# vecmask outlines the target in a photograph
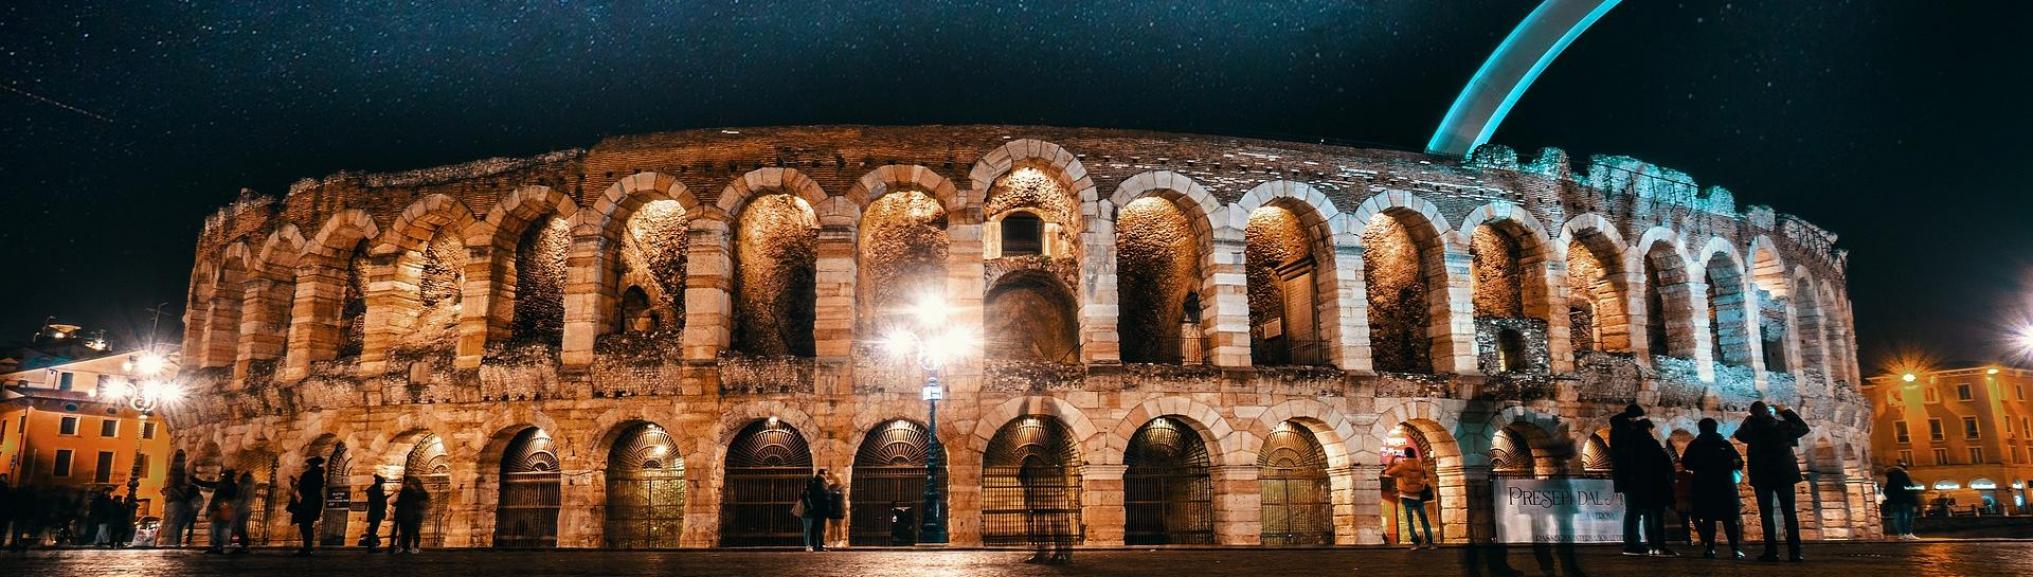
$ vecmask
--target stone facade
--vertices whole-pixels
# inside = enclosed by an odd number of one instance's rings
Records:
[[[711,129],[610,139],[587,149],[390,174],[345,173],[299,183],[282,199],[247,194],[206,221],[191,282],[183,350],[198,394],[172,413],[178,445],[201,471],[231,466],[286,480],[308,455],[347,449],[346,485],[413,474],[428,442],[442,483],[436,538],[451,546],[485,546],[527,536],[522,482],[556,485],[554,543],[579,548],[634,542],[637,499],[610,494],[680,473],[682,502],[652,543],[699,548],[772,533],[748,487],[774,466],[828,468],[844,479],[857,509],[875,510],[881,451],[874,432],[922,428],[921,371],[880,354],[902,304],[928,293],[953,307],[950,327],[982,327],[983,349],[946,367],[937,432],[949,456],[953,542],[994,544],[1009,464],[998,432],[1033,430],[1065,437],[1028,447],[1070,479],[1064,493],[1084,544],[1109,545],[1150,538],[1143,511],[1163,509],[1180,542],[1375,544],[1392,538],[1380,455],[1400,444],[1418,444],[1438,474],[1438,530],[1451,543],[1490,535],[1492,453],[1528,454],[1532,476],[1593,475],[1608,416],[1632,399],[1652,406],[1664,438],[1682,437],[1707,415],[1734,424],[1754,399],[1801,407],[1816,427],[1802,514],[1811,538],[1859,538],[1875,533],[1867,406],[1860,398],[1842,255],[1830,233],[1765,207],[1738,208],[1727,191],[1627,157],[1601,157],[1576,167],[1556,148],[1527,161],[1497,145],[1462,160],[1395,151],[1131,131],[999,126]],[[1153,478],[1204,490],[1154,509],[1146,486]],[[359,513],[334,531],[360,533]],[[904,442],[897,463],[923,456]]]

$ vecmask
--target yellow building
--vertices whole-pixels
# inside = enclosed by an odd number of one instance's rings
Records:
[[[1901,462],[1908,464],[1911,477],[1926,490],[1921,500],[1935,514],[1952,499],[1954,514],[2030,514],[2028,483],[2033,477],[2033,390],[2033,371],[1997,364],[1964,364],[1944,368],[1868,378],[1863,391],[1872,401],[1874,462],[1880,469]]]
[[[161,491],[169,465],[170,445],[166,422],[158,418],[142,419],[140,413],[113,394],[136,377],[138,355],[114,355],[16,371],[0,375],[0,447],[0,474],[11,487],[44,487],[113,488],[115,496],[124,496],[140,450],[139,516],[162,515]],[[173,367],[148,367],[167,377]]]

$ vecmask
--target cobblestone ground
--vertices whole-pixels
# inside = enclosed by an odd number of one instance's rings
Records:
[[[1260,575],[1288,576],[1581,575],[1620,577],[1827,575],[1845,577],[1878,577],[2033,575],[2033,542],[1963,542],[1810,544],[1807,564],[1713,561],[1694,558],[1658,559],[1619,556],[1614,548],[1584,547],[1574,550],[1570,566],[1557,561],[1544,570],[1531,548],[1497,551],[1458,549],[1412,552],[1390,549],[1291,550],[1138,550],[1078,551],[1071,566],[1037,566],[1018,563],[1025,554],[1005,551],[850,551],[819,553],[761,551],[555,552],[458,550],[400,556],[370,555],[356,550],[323,552],[309,559],[293,558],[274,550],[233,557],[201,556],[194,551],[88,550],[0,553],[0,576],[53,577],[162,577],[232,575],[301,577],[390,576],[708,576],[747,577],[976,576],[993,577],[1082,575],[1156,577]]]

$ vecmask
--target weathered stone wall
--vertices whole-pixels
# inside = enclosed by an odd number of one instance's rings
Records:
[[[1580,454],[1625,402],[1650,405],[1663,435],[1691,430],[1702,416],[1733,422],[1752,399],[1802,406],[1830,450],[1801,506],[1817,537],[1865,537],[1875,530],[1867,465],[1847,440],[1869,437],[1856,382],[1842,255],[1827,232],[1764,207],[1738,208],[1728,190],[1692,188],[1686,175],[1623,157],[1598,157],[1577,170],[1559,150],[1540,151],[1529,164],[1497,146],[1464,161],[1394,151],[1109,130],[979,126],[971,127],[796,127],[682,132],[608,139],[589,149],[391,174],[344,174],[298,184],[281,200],[248,195],[206,221],[190,302],[242,306],[191,306],[184,345],[201,364],[189,373],[198,394],[169,412],[177,443],[206,463],[270,464],[283,479],[311,452],[343,442],[356,457],[345,484],[358,488],[375,472],[395,477],[426,432],[444,440],[450,468],[448,545],[490,545],[508,441],[533,426],[550,435],[562,475],[559,543],[579,547],[603,544],[609,453],[624,429],[651,422],[671,433],[687,482],[681,546],[718,543],[728,447],[736,431],[760,420],[777,419],[803,435],[816,466],[852,472],[854,449],[880,423],[923,415],[922,372],[870,351],[882,335],[863,322],[914,278],[945,287],[954,326],[982,328],[984,349],[940,370],[946,393],[937,429],[949,452],[955,542],[980,542],[984,450],[1002,427],[1030,415],[1059,421],[1077,446],[1086,544],[1124,542],[1125,454],[1135,431],[1162,416],[1193,430],[1209,450],[1216,542],[1249,546],[1263,537],[1258,452],[1274,429],[1302,427],[1323,444],[1334,543],[1379,543],[1386,533],[1380,450],[1411,430],[1433,451],[1444,539],[1455,543],[1490,530],[1489,476],[1496,431],[1511,428],[1545,454]],[[1316,330],[1331,362],[1313,366],[1253,365],[1249,332],[1281,298],[1261,269],[1313,256]],[[1199,290],[1211,363],[1137,362],[1182,324],[1184,293]],[[1032,209],[1049,224],[1046,256],[993,255],[995,217]],[[1740,268],[1744,315],[1703,283],[1730,282],[1728,275],[1646,276],[1643,264],[1686,271],[1720,261]],[[1522,334],[1523,370],[1499,370],[1497,334]],[[354,318],[369,324],[360,355],[338,355]],[[1600,476],[1571,460],[1535,468],[1534,475]],[[665,313],[648,333],[631,330],[632,306]],[[1712,352],[1742,332],[1750,363]],[[539,317],[547,339],[515,339],[516,326]],[[375,328],[374,319],[415,315],[405,332]],[[1657,341],[1669,341],[1694,354],[1649,355]],[[1271,235],[1255,226],[1260,213],[1283,219]],[[268,514],[269,534],[286,540],[282,516]],[[1662,320],[1665,339],[1643,329]],[[1646,306],[1650,294],[1677,306]]]

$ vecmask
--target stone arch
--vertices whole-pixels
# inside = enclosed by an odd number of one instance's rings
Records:
[[[1086,474],[1093,465],[1091,445],[1078,441],[1084,435],[1062,416],[1026,411],[1003,421],[979,420],[977,427],[981,471],[977,511],[982,541],[989,545],[1017,545],[1037,542],[1041,536],[1062,543],[1077,544],[1083,537],[1104,541],[1116,539],[1113,519],[1102,520],[1103,535],[1090,535],[1084,522]],[[1039,405],[1017,406],[1021,409],[1056,409]]]
[[[1540,411],[1521,405],[1512,405],[1494,415],[1483,428],[1493,436],[1507,430],[1516,431],[1522,435],[1530,452],[1531,464],[1529,469],[1534,476],[1543,477],[1565,474],[1577,452],[1572,441],[1573,434],[1559,416]],[[1492,438],[1492,449],[1496,441]]]
[[[830,206],[828,198],[810,178],[792,169],[768,168],[754,170],[727,186],[718,203],[732,219],[734,233],[732,241],[732,349],[747,354],[810,357],[816,354],[817,279],[822,208]]]
[[[955,186],[929,168],[915,165],[884,165],[864,175],[844,197],[862,207],[856,227],[858,234],[854,257],[857,330],[862,334],[877,335],[900,319],[900,313],[917,299],[948,299],[952,246],[950,232],[957,211],[965,210]]]
[[[1563,225],[1554,249],[1565,266],[1568,282],[1568,311],[1572,350],[1578,353],[1585,351],[1630,352],[1633,346],[1630,286],[1641,281],[1642,276],[1626,268],[1623,257],[1629,250],[1618,228],[1606,216],[1596,213],[1585,213],[1571,218]]]
[[[372,242],[380,236],[380,229],[366,211],[348,208],[332,215],[306,245],[297,272],[285,374],[285,378],[299,378],[309,373],[310,363],[359,354],[365,339],[365,280],[371,276],[367,254]]]
[[[1219,456],[1208,454],[1212,435],[1205,425],[1195,419],[1177,414],[1162,414],[1142,420],[1128,437],[1123,454],[1124,482],[1125,542],[1131,545],[1154,544],[1211,544],[1215,542],[1215,524],[1217,516],[1222,516],[1215,506],[1216,496],[1212,469]]]
[[[1251,442],[1252,434],[1246,431],[1238,431],[1214,408],[1187,397],[1166,396],[1147,399],[1131,409],[1110,431],[1105,442],[1106,452],[1101,458],[1116,460],[1099,462],[1099,464],[1123,464],[1120,460],[1134,433],[1150,421],[1160,417],[1175,417],[1195,431],[1210,450],[1211,461],[1217,465],[1230,466],[1249,466],[1255,463],[1256,443]]]
[[[1753,302],[1746,293],[1748,278],[1743,260],[1729,241],[1713,236],[1701,250],[1698,260],[1703,270],[1707,292],[1711,354],[1718,366],[1752,367],[1756,330],[1754,318],[1749,307]]]
[[[1448,221],[1431,202],[1407,192],[1391,191],[1368,198],[1348,219],[1350,228],[1358,228],[1362,246],[1363,282],[1371,353],[1375,369],[1381,372],[1442,373],[1475,371],[1473,336],[1456,333],[1452,327],[1472,325],[1472,304],[1455,296],[1456,285],[1467,289],[1467,270],[1450,270],[1448,254],[1462,252],[1458,244],[1450,241]]]
[[[1828,344],[1827,313],[1819,298],[1818,283],[1811,272],[1803,265],[1796,264],[1790,277],[1792,288],[1791,304],[1794,312],[1794,322],[1803,370],[1800,376],[1805,380],[1812,380],[1805,373],[1819,374],[1824,380],[1833,378]]]
[[[1471,262],[1470,285],[1477,333],[1509,334],[1544,343],[1548,353],[1543,365],[1538,359],[1514,359],[1500,347],[1477,351],[1478,365],[1486,375],[1519,369],[1559,371],[1569,365],[1571,339],[1567,333],[1569,317],[1555,303],[1564,275],[1564,266],[1557,267],[1552,239],[1538,220],[1529,212],[1509,201],[1495,201],[1471,211],[1460,223],[1457,233],[1467,245]],[[1502,344],[1504,339],[1488,339]]]
[[[1059,419],[1073,436],[1073,441],[1081,445],[1086,464],[1099,464],[1120,463],[1119,451],[1111,457],[1101,455],[1107,447],[1105,437],[1097,437],[1104,432],[1087,417],[1083,410],[1067,401],[1053,396],[1032,395],[1011,398],[984,410],[975,424],[972,434],[972,446],[978,454],[1003,425],[1023,416],[1047,416]]]
[[[1081,361],[1082,344],[1079,334],[1079,305],[1073,291],[1057,275],[1035,270],[1019,270],[997,277],[988,289],[983,302],[986,313],[983,334],[986,357],[990,359],[1076,364]]]
[[[1029,166],[1039,168],[1052,178],[1074,203],[1084,208],[1093,205],[1098,198],[1093,181],[1076,155],[1053,143],[1025,138],[1010,141],[987,152],[970,170],[971,197],[964,200],[971,206],[984,206],[988,195],[998,180],[1018,169]],[[1083,210],[1076,210],[1071,219],[1071,232],[1076,235],[1085,231],[1080,214],[1091,214]]]
[[[1216,254],[1214,237],[1221,206],[1200,184],[1183,175],[1165,171],[1143,172],[1124,181],[1113,196],[1115,248],[1098,256],[1105,262],[1101,268],[1115,271],[1119,305],[1116,323],[1124,362],[1181,362],[1194,365],[1207,359],[1206,326],[1220,326],[1209,322],[1222,314],[1220,291],[1215,282],[1216,271],[1232,266],[1228,259]]]
[[[603,191],[592,206],[592,210],[582,223],[582,229],[574,232],[581,236],[598,236],[610,239],[618,238],[630,217],[645,204],[662,200],[675,201],[687,216],[699,215],[704,207],[692,192],[674,176],[650,171],[637,173],[618,180]]]
[[[266,237],[256,251],[249,271],[241,314],[239,349],[236,355],[235,377],[245,378],[259,362],[264,369],[272,369],[272,364],[265,362],[282,357],[287,349],[296,287],[296,273],[305,241],[295,225],[284,223]]]
[[[795,405],[776,400],[759,400],[728,406],[720,415],[720,429],[715,443],[716,451],[711,457],[714,463],[724,463],[728,444],[742,428],[756,421],[776,419],[789,425],[801,433],[813,452],[815,467],[825,468],[838,465],[832,460],[850,449],[843,440],[828,436],[829,429],[824,428],[807,412]]]
[[[1437,405],[1426,401],[1414,401],[1395,406],[1384,412],[1374,424],[1367,442],[1374,443],[1375,451],[1384,448],[1394,431],[1404,428],[1424,438],[1427,451],[1421,451],[1421,458],[1432,462],[1433,484],[1438,502],[1439,514],[1432,517],[1436,538],[1442,541],[1459,541],[1469,534],[1469,488],[1466,473],[1469,467],[1481,468],[1487,465],[1487,448],[1478,446],[1485,434],[1478,426],[1475,430],[1464,430],[1454,413],[1441,411]],[[1396,518],[1395,503],[1386,502],[1382,512]],[[1470,446],[1464,446],[1460,440],[1470,441]],[[1459,437],[1452,431],[1462,431]]]
[[[914,190],[925,192],[936,199],[947,213],[960,212],[969,206],[955,185],[933,169],[919,165],[897,165],[893,164],[878,167],[860,177],[844,196],[858,206],[867,207],[891,192]]]
[[[1654,227],[1646,232],[1638,244],[1633,246],[1625,258],[1627,270],[1642,271],[1643,279],[1645,341],[1651,357],[1666,356],[1690,359],[1706,356],[1697,346],[1704,338],[1697,334],[1705,331],[1706,316],[1692,291],[1699,283],[1691,272],[1698,268],[1689,262],[1688,255],[1676,233],[1664,227]]]
[[[1291,399],[1268,408],[1247,424],[1253,437],[1264,438],[1280,424],[1289,421],[1303,424],[1312,431],[1327,453],[1330,466],[1337,469],[1344,469],[1360,463],[1373,462],[1376,457],[1373,449],[1365,449],[1360,441],[1367,432],[1358,433],[1357,425],[1346,416],[1345,412],[1317,399]]]
[[[563,289],[566,282],[564,258],[569,251],[571,231],[581,217],[579,207],[569,196],[545,186],[524,186],[504,196],[466,232],[466,244],[471,255],[465,276],[466,295],[482,297],[461,303],[461,333],[459,356],[477,365],[478,358],[489,342],[512,339],[546,343],[560,343],[563,331]]]
[[[756,197],[772,194],[787,194],[803,200],[809,206],[815,209],[825,204],[828,196],[815,180],[795,169],[783,167],[765,167],[752,170],[733,180],[725,187],[715,202],[721,214],[737,220]]]
[[[477,221],[471,209],[458,199],[442,194],[432,194],[410,204],[381,238],[373,252],[379,262],[387,263],[370,285],[368,297],[369,330],[376,333],[363,356],[372,359],[385,355],[390,349],[451,349],[457,338],[469,254],[463,236]]]
[[[1360,266],[1360,260],[1341,258],[1344,230],[1338,210],[1329,198],[1307,184],[1289,181],[1270,181],[1253,188],[1228,210],[1231,230],[1243,232],[1243,260],[1252,363],[1261,365],[1314,364],[1347,365],[1353,349],[1345,338],[1360,331],[1350,325],[1352,312],[1340,302],[1342,277],[1351,266]]]

